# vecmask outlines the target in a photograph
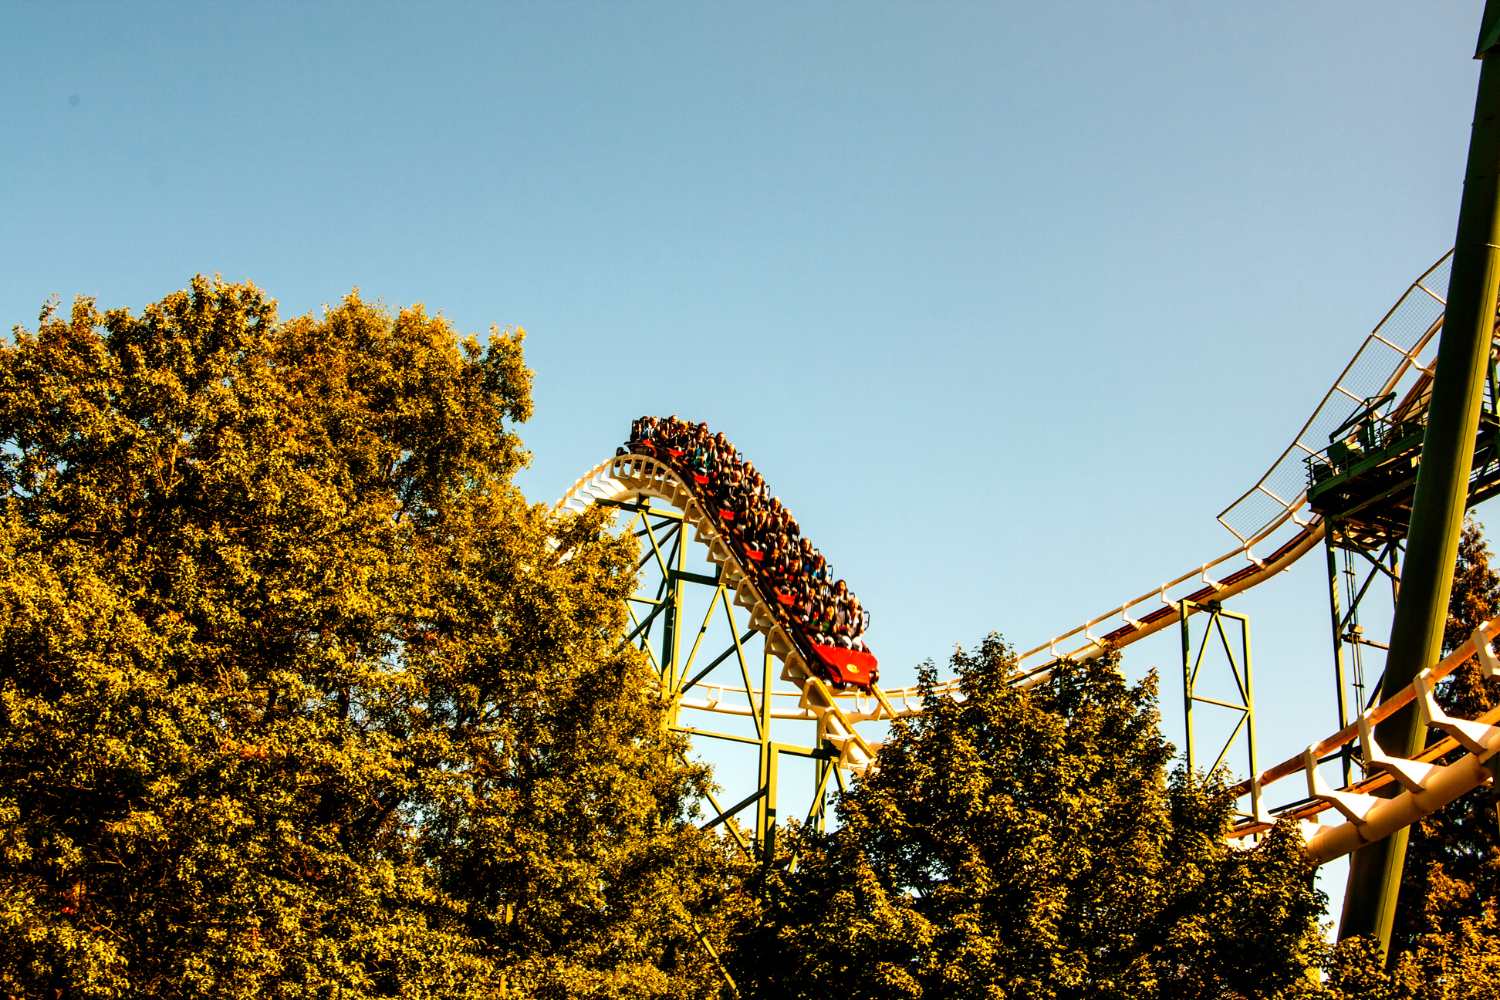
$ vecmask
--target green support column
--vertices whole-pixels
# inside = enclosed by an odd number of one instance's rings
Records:
[[[807,826],[819,835],[826,831],[826,791],[831,769],[835,766],[826,755],[815,757],[814,780],[816,797]]]
[[[757,810],[756,837],[761,846],[763,860],[770,861],[774,856],[774,836],[776,820],[776,787],[778,779],[778,745],[771,740],[772,683],[774,660],[768,648],[763,652],[760,703],[754,706],[757,730],[761,740],[761,750],[758,779],[762,791]]]
[[[1193,644],[1189,617],[1195,606],[1186,601],[1180,601],[1178,605],[1183,676],[1185,756],[1188,769],[1190,773],[1196,769],[1196,761],[1193,718],[1194,693],[1195,683],[1192,649]]]
[[[1500,240],[1500,201],[1496,175],[1500,170],[1500,62],[1487,58],[1500,42],[1500,0],[1488,0],[1483,16],[1477,52],[1481,66],[1463,194],[1460,206],[1446,316],[1440,342],[1412,512],[1402,584],[1392,626],[1382,700],[1409,684],[1417,672],[1438,660],[1460,535],[1468,499],[1467,490],[1486,379],[1500,273],[1496,250]],[[1354,853],[1339,936],[1374,935],[1388,952],[1407,844],[1405,829]],[[1422,748],[1426,733],[1410,706],[1377,727],[1376,738],[1387,753],[1408,758]]]
[[[1336,549],[1333,543],[1335,524],[1329,521],[1325,529],[1325,542],[1330,588],[1330,606],[1338,720],[1338,729],[1342,729],[1350,723],[1346,697],[1346,680],[1343,650],[1343,614],[1341,606],[1339,572]],[[1348,786],[1352,777],[1351,752],[1349,746],[1341,750],[1343,783]]]
[[[664,690],[673,691],[683,680],[680,665],[680,632],[678,619],[682,605],[686,546],[684,536],[685,522],[679,520],[673,548],[668,558],[670,566],[668,574],[666,599],[670,602],[665,613],[661,660]],[[677,710],[674,705],[669,723],[677,725]]]

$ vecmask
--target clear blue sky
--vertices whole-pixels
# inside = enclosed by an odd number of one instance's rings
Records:
[[[913,663],[996,629],[1026,647],[1225,549],[1230,538],[1212,519],[1284,446],[1351,351],[1408,282],[1451,244],[1474,92],[1478,2],[677,5],[635,3],[208,5],[26,3],[0,2],[0,321],[30,325],[48,295],[139,307],[206,271],[261,283],[291,315],[334,301],[354,286],[395,306],[421,300],[467,331],[522,324],[537,377],[527,494],[546,502],[613,449],[637,413],[675,411],[724,429],[759,466],[875,616],[872,638],[891,683],[909,680]],[[1287,755],[1331,728],[1324,588],[1316,568],[1296,570],[1239,604],[1253,614],[1264,760]],[[1169,729],[1179,722],[1174,635],[1130,654],[1131,670],[1161,664]]]

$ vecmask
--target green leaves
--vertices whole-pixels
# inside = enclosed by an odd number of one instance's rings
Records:
[[[1232,804],[1218,779],[1166,773],[1172,752],[1160,736],[1153,679],[1131,687],[1110,661],[1060,665],[1048,680],[1025,691],[1014,685],[1014,657],[997,636],[952,659],[963,697],[953,701],[932,691],[935,670],[926,670],[926,714],[894,728],[871,775],[841,801],[844,826],[825,840],[803,836],[798,870],[773,886],[766,921],[747,936],[736,969],[747,978],[772,954],[798,948],[806,953],[791,979],[804,996],[819,996],[843,983],[856,995],[947,997],[1285,996],[1300,988],[1319,955],[1317,919],[1322,901],[1293,837],[1280,831],[1255,851],[1233,852],[1222,839]]]
[[[5,488],[0,559],[0,994],[119,997],[710,995],[719,982],[699,938],[722,943],[737,882],[726,850],[679,819],[702,774],[681,764],[636,654],[620,649],[632,553],[593,516],[558,525],[547,510],[527,504],[510,480],[527,457],[513,426],[532,412],[520,330],[467,339],[418,306],[393,313],[352,295],[324,314],[281,321],[260,289],[201,277],[137,315],[80,300],[66,318],[53,311],[0,350],[0,468]]]

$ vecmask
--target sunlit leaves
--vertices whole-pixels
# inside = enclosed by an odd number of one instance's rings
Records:
[[[698,935],[722,942],[736,883],[724,847],[681,819],[701,774],[683,764],[635,653],[620,649],[633,554],[593,516],[561,522],[523,499],[510,480],[527,458],[514,429],[532,410],[520,330],[467,339],[419,306],[394,312],[353,295],[321,315],[279,320],[272,301],[254,287],[204,278],[135,314],[81,301],[0,348],[0,467],[6,493],[0,529],[0,994],[118,997],[688,995],[718,991]]]
[[[1317,919],[1322,901],[1294,836],[1280,830],[1254,851],[1232,851],[1223,840],[1231,803],[1219,782],[1166,772],[1173,753],[1160,734],[1153,681],[1129,686],[1108,661],[1061,666],[1043,683],[1024,691],[1014,685],[1014,658],[998,637],[952,658],[963,696],[955,701],[935,692],[936,670],[925,670],[927,714],[895,729],[874,771],[840,806],[845,826],[826,839],[802,835],[800,867],[773,885],[765,921],[747,936],[739,967],[750,977],[763,954],[798,949],[793,995],[816,997],[845,984],[859,995],[946,997],[1281,997],[1301,989],[1319,956]]]

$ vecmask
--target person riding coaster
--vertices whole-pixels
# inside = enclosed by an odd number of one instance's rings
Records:
[[[704,422],[688,423],[674,415],[664,418],[643,416],[632,423],[630,441],[616,453],[638,450],[667,460],[690,478],[694,487],[718,514],[718,523],[745,556],[745,569],[773,599],[772,609],[807,645],[815,671],[837,686],[871,689],[878,675],[876,660],[862,637],[867,618],[844,580],[833,581],[826,559],[802,533],[796,520],[772,493],[763,475],[736,450],[723,432],[711,433]]]

